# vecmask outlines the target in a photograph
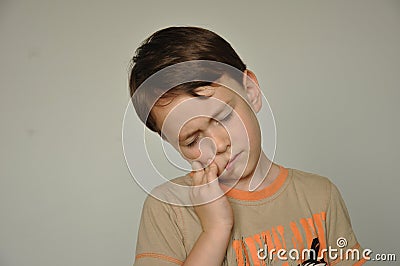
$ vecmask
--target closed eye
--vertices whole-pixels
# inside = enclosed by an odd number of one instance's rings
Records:
[[[198,142],[199,136],[197,135],[191,142],[186,145],[188,147],[192,147]]]

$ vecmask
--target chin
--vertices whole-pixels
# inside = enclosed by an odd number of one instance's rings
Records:
[[[239,169],[235,168],[230,171],[228,171],[224,170],[223,173],[217,178],[222,182],[227,182],[232,183],[230,182],[235,182],[235,183],[239,181],[239,178],[240,180],[242,176],[240,171],[237,171],[241,169]]]

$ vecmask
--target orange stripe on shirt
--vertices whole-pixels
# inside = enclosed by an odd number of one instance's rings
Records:
[[[362,259],[354,264],[354,266],[358,266],[362,265],[368,261],[364,258],[362,258]]]
[[[291,222],[290,225],[290,227],[295,238],[297,245],[297,249],[300,253],[304,249],[304,245],[302,237],[300,232],[295,222]]]
[[[323,221],[326,221],[326,212],[321,212],[321,216]]]
[[[287,249],[286,242],[284,235],[284,227],[280,225],[278,227],[277,225],[277,230],[280,235],[280,236],[282,240],[283,249],[287,250],[285,249]]]
[[[272,238],[269,230],[266,231],[261,233],[262,236],[267,245],[268,249],[268,252],[269,254],[272,249],[275,249],[275,246],[272,240]]]
[[[306,235],[307,244],[307,248],[311,248],[311,245],[313,240],[313,236],[311,230],[310,231],[309,226],[305,218],[301,218],[303,219],[300,219],[300,223],[302,226]]]
[[[264,249],[266,247],[263,245],[267,243],[263,243],[262,239],[262,235],[258,234],[254,236],[254,240],[260,249]],[[261,260],[261,266],[266,266],[265,261],[263,260]],[[264,252],[267,252],[265,249]],[[257,252],[258,254],[258,249]]]
[[[274,242],[277,250],[283,249],[282,243],[281,242],[275,229],[276,228],[272,228],[272,233]]]
[[[243,256],[242,245],[241,240],[233,240],[232,245],[233,248],[236,254],[237,264],[241,266],[242,265],[244,265],[244,260]]]
[[[292,239],[294,246],[295,249],[299,251],[300,255],[301,254],[304,248],[304,245],[302,237],[300,232],[295,222],[291,222],[290,225],[290,227],[294,236]],[[302,263],[303,261],[301,257],[301,255],[298,262]]]
[[[306,219],[308,223],[308,224],[313,236],[314,237],[312,238],[317,237],[316,231],[313,220],[311,219],[313,218],[308,218]]]
[[[176,264],[181,265],[183,264],[183,261],[181,261],[175,258],[161,254],[155,253],[139,253],[141,254],[136,255],[135,259],[139,259],[148,257],[151,258],[155,258],[160,259],[171,262]]]
[[[255,201],[269,197],[276,193],[282,186],[284,183],[288,175],[288,169],[284,168],[283,166],[279,166],[280,170],[278,175],[275,179],[270,185],[263,189],[258,191],[246,191],[228,187],[228,186],[224,185],[220,183],[221,188],[223,189],[227,196],[233,198],[241,200],[251,201]]]
[[[251,237],[249,237],[245,238],[245,242],[249,250],[249,252],[251,256],[253,263],[254,266],[261,266],[260,260],[257,255],[257,248],[255,244],[255,241],[252,235]]]
[[[250,266],[249,261],[250,260],[248,252],[244,241],[241,241],[242,249],[244,253],[245,264],[242,265],[249,266]]]
[[[320,250],[328,248],[327,247],[327,245],[325,236],[325,232],[323,224],[323,217],[325,217],[325,212],[321,212],[323,213],[314,214],[313,217],[314,220],[317,228],[317,233],[320,244]],[[326,259],[327,254],[325,252],[324,254],[324,258],[326,261],[327,257]]]

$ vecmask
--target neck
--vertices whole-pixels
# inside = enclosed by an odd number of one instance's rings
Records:
[[[279,174],[279,166],[270,161],[263,151],[261,150],[260,156],[256,167],[254,171],[248,175],[240,179],[234,187],[237,189],[247,191],[257,191],[261,190],[265,188],[273,182]]]

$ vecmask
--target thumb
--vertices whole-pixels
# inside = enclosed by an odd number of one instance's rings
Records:
[[[202,169],[203,169],[203,167],[201,163],[197,161],[193,161],[192,160],[191,165],[193,171],[198,171]]]

